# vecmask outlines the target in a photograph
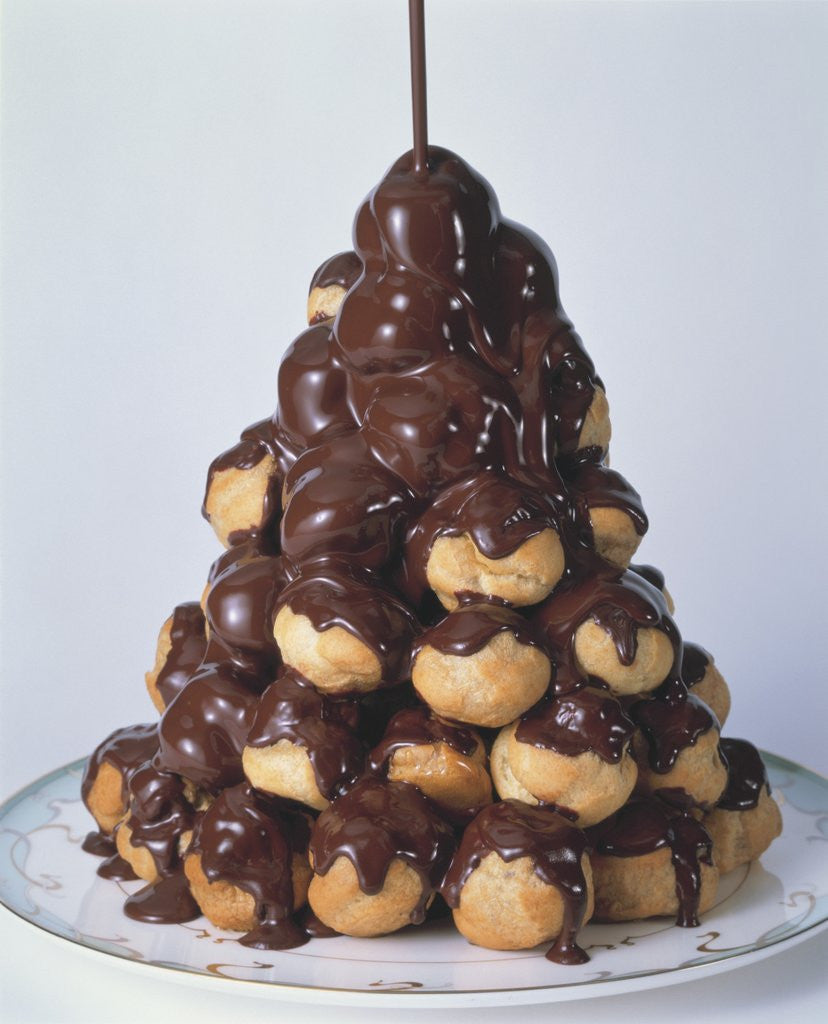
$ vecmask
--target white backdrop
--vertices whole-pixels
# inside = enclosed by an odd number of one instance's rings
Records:
[[[199,513],[206,467],[243,427],[273,410],[279,357],[302,326],[307,281],[320,260],[349,244],[351,219],[362,197],[410,142],[406,23],[403,0],[258,2],[234,0],[5,0],[3,42],[3,643],[0,795],[93,748],[112,727],[153,717],[141,676],[153,659],[156,631],[175,603],[198,597],[218,545]],[[428,10],[431,140],[455,149],[490,179],[506,213],[547,238],[558,257],[563,300],[607,384],[614,427],[613,462],[642,493],[652,524],[639,556],[664,568],[684,636],[711,648],[734,693],[730,732],[827,772],[825,672],[826,474],[824,301],[828,248],[825,43],[828,8],[825,4],[575,3],[432,0]]]

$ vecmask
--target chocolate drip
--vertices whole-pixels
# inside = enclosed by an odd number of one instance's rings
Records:
[[[166,709],[159,726],[160,745],[158,767],[183,777],[213,793],[239,782],[244,778],[240,757],[255,713],[258,696],[246,686],[246,678],[229,663],[204,665]]]
[[[656,589],[663,592],[665,584],[665,577],[662,571],[651,565],[647,564],[631,564],[627,567],[633,572],[640,576]]]
[[[725,738],[720,741],[721,750],[728,767],[728,780],[726,788],[716,807],[732,811],[741,811],[748,810],[757,807],[763,788],[769,795],[771,791],[766,770],[759,751],[747,741],[740,739]]]
[[[473,755],[479,746],[479,740],[470,729],[450,723],[436,715],[426,706],[399,711],[391,720],[381,741],[369,754],[369,767],[373,772],[386,773],[391,759],[396,751],[406,747],[421,746],[443,743],[465,756]]]
[[[138,877],[128,862],[115,852],[102,861],[97,868],[97,875],[108,880],[117,881],[133,881]]]
[[[719,722],[708,706],[687,691],[680,682],[669,689],[662,688],[653,697],[632,703],[628,711],[629,716],[642,731],[648,746],[648,760],[651,770],[660,774],[666,774],[674,765],[680,752],[696,743],[701,736],[713,729],[719,730]]]
[[[608,763],[618,763],[626,751],[634,731],[633,724],[623,711],[620,703],[605,691],[587,688],[575,692],[544,699],[524,714],[519,721],[515,734],[516,741],[541,748],[550,749],[566,756],[576,756],[592,751]]]
[[[363,770],[364,752],[356,733],[358,714],[356,702],[348,700],[333,701],[315,690],[311,684],[295,672],[286,671],[262,695],[246,744],[252,747],[269,747],[284,739],[306,749],[320,793],[327,799],[332,799],[359,776]]]
[[[310,295],[314,288],[325,288],[338,285],[347,291],[356,283],[362,272],[362,262],[353,250],[348,250],[330,257],[321,264],[314,273],[308,290]]]
[[[83,851],[98,857],[105,858],[111,857],[116,851],[114,840],[109,836],[103,834],[97,830],[93,830],[88,833],[84,839],[81,847]]]
[[[278,471],[271,475],[263,499],[261,527],[246,531],[235,531],[227,538],[231,544],[240,543],[261,532],[267,531],[275,522],[281,509],[280,498],[281,481],[293,458],[276,442],[272,419],[266,419],[253,424],[242,432],[240,441],[235,445],[215,458],[209,467],[202,510],[203,517],[209,522],[211,517],[207,510],[207,500],[215,477],[218,473],[233,469],[243,471],[255,468],[268,455],[276,459]]]
[[[88,800],[103,763],[108,763],[121,774],[121,798],[125,809],[128,798],[128,787],[131,774],[146,761],[153,757],[158,749],[158,722],[125,727],[115,730],[97,747],[87,762],[81,784],[81,793],[83,801],[88,806]]]
[[[278,604],[289,606],[294,614],[307,616],[318,633],[334,627],[340,627],[365,644],[377,657],[380,663],[383,683],[389,685],[404,680],[407,670],[410,645],[417,628],[416,619],[406,606],[377,580],[367,576],[361,576],[329,562],[318,567],[318,574],[299,577],[284,590]]]
[[[677,676],[681,655],[681,637],[667,609],[663,594],[636,573],[616,569],[595,557],[587,564],[587,575],[577,573],[559,587],[536,611],[534,620],[556,662],[555,691],[564,694],[585,685],[587,681],[578,667],[574,651],[575,635],[579,625],[591,618],[612,637],[620,663],[628,666],[633,663],[637,652],[637,628],[658,627],[668,636],[674,649],[674,662],[670,678]]]
[[[146,763],[132,775],[130,782],[129,816],[126,823],[130,833],[130,845],[147,849],[152,857],[159,875],[166,877],[180,869],[179,844],[182,836],[193,827],[194,811],[184,794],[184,784],[180,777],[159,768],[157,758],[152,762]]]
[[[201,868],[210,882],[223,881],[236,886],[253,897],[258,926],[239,940],[243,944],[257,948],[278,949],[292,948],[306,942],[308,937],[293,921],[294,893],[292,875],[292,853],[298,852],[296,831],[279,810],[277,803],[254,791],[249,784],[243,783],[224,791],[197,821],[190,852],[201,855]]]
[[[598,855],[624,857],[643,856],[665,847],[670,849],[672,863],[676,877],[676,891],[679,908],[676,923],[682,927],[697,927],[699,899],[701,890],[701,863],[712,865],[712,842],[706,830],[691,814],[671,808],[655,798],[634,798],[603,822],[586,830],[590,843]]]
[[[577,934],[586,912],[589,888],[581,864],[587,848],[586,834],[559,814],[547,808],[533,807],[511,798],[484,808],[466,829],[458,850],[445,877],[441,892],[449,906],[459,908],[463,887],[472,873],[486,856],[494,852],[506,863],[527,857],[531,859],[535,874],[546,884],[553,886],[559,891],[564,904],[563,928],[547,954],[547,959],[566,964],[584,963],[590,959],[577,944]]]
[[[578,462],[567,474],[567,484],[575,504],[582,519],[589,522],[591,508],[613,508],[622,511],[630,518],[638,535],[643,537],[648,527],[648,520],[643,508],[640,496],[621,474],[602,465],[587,461]]]
[[[427,645],[447,655],[465,657],[481,651],[498,633],[510,632],[520,644],[538,646],[530,623],[513,609],[487,602],[465,604],[449,614],[419,637],[414,646],[412,654],[413,659]]]
[[[273,635],[273,624],[277,599],[287,583],[287,575],[281,557],[263,554],[258,546],[248,544],[229,550],[237,553],[235,558],[226,553],[214,566],[205,605],[211,635],[219,639],[229,651],[242,653],[240,660],[243,667],[253,666],[265,672],[274,671],[279,663],[278,652]]]
[[[161,924],[169,924],[184,923],[198,918],[201,912],[190,892],[188,882],[182,871],[180,870],[169,875],[160,877],[156,882],[147,885],[127,898],[124,907],[125,914],[132,919],[148,923]]]
[[[422,894],[411,914],[411,923],[421,923],[430,898],[440,885],[455,848],[454,832],[435,812],[430,803],[415,786],[407,783],[383,781],[370,776],[360,780],[320,815],[311,833],[310,852],[316,875],[325,875],[339,857],[347,857],[355,870],[361,891],[373,896],[382,890],[388,870],[393,860],[400,859],[416,871],[422,883]]]
[[[171,648],[156,680],[156,687],[166,708],[202,663],[207,646],[205,630],[205,617],[198,602],[188,602],[179,605],[174,609],[170,632]]]
[[[688,689],[703,680],[707,667],[712,661],[712,657],[704,648],[699,645],[685,641],[683,647],[683,653],[681,673],[681,677]]]

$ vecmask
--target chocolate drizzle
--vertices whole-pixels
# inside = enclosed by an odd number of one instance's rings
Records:
[[[302,852],[297,845],[296,823],[291,823],[279,812],[278,805],[255,791],[246,782],[224,791],[198,820],[190,849],[193,854],[200,854],[202,871],[211,882],[222,880],[238,887],[253,897],[258,925],[239,940],[243,945],[269,949],[293,948],[306,942],[308,937],[293,921],[294,892],[292,876],[293,851]]]
[[[81,785],[81,796],[88,808],[88,801],[102,764],[107,762],[121,774],[121,796],[123,805],[126,810],[128,798],[128,788],[131,774],[154,755],[158,749],[158,722],[125,727],[115,730],[97,747],[86,763]]]
[[[666,634],[673,647],[674,659],[671,678],[677,678],[681,659],[681,638],[668,610],[662,593],[636,573],[617,569],[594,557],[588,563],[591,572],[586,576],[576,573],[557,588],[535,613],[534,620],[556,664],[555,692],[566,693],[584,686],[588,681],[578,667],[575,655],[575,634],[579,626],[588,619],[592,619],[611,636],[621,665],[632,665],[637,652],[637,628],[657,628]]]
[[[441,892],[449,906],[459,908],[463,887],[472,873],[486,856],[494,852],[506,863],[525,857],[531,858],[535,874],[546,884],[553,886],[560,892],[564,905],[563,927],[547,954],[548,959],[565,964],[575,964],[587,962],[590,958],[577,944],[577,933],[585,916],[588,900],[588,888],[581,863],[587,848],[586,834],[559,814],[547,808],[533,807],[516,800],[510,799],[485,807],[465,830],[460,846],[445,877]]]
[[[463,756],[470,756],[478,749],[479,740],[469,728],[453,724],[436,715],[426,705],[400,711],[393,716],[380,743],[370,752],[368,764],[372,772],[385,773],[395,752],[406,747],[419,746],[429,746],[439,743],[446,744]]]
[[[689,688],[702,681],[708,666],[712,661],[712,656],[700,645],[684,641],[681,676],[684,683]]]
[[[722,809],[732,811],[744,811],[757,807],[763,788],[769,795],[771,791],[766,770],[759,751],[747,741],[741,739],[723,738],[720,742],[721,750],[728,767],[728,779],[726,788],[716,806]]]
[[[528,711],[520,718],[515,734],[516,741],[537,747],[550,749],[566,756],[576,756],[592,751],[608,763],[618,763],[626,751],[634,731],[634,725],[624,713],[620,703],[605,691],[586,687],[574,692],[544,699]]]
[[[641,730],[647,743],[649,765],[653,772],[664,775],[672,769],[680,752],[686,748],[695,745],[699,738],[712,729],[719,729],[719,722],[708,706],[687,691],[682,684],[669,688],[663,688],[652,697],[632,703],[628,710],[629,716]]]
[[[598,855],[624,857],[643,856],[665,847],[670,849],[672,863],[676,877],[676,892],[679,910],[676,923],[682,927],[697,927],[699,900],[701,889],[701,864],[712,865],[712,840],[700,822],[688,813],[671,808],[655,798],[634,798],[605,821],[586,830],[591,845]]]
[[[463,604],[421,635],[414,644],[412,657],[416,658],[417,654],[427,645],[447,655],[465,657],[480,652],[498,633],[510,632],[519,644],[538,646],[530,623],[515,610],[490,602]]]
[[[174,609],[170,632],[171,648],[156,680],[156,687],[166,708],[202,663],[207,646],[205,631],[205,617],[198,602],[188,602],[179,605]]]
[[[589,521],[589,510],[593,508],[613,508],[622,511],[630,518],[638,535],[643,536],[648,528],[648,520],[642,505],[640,495],[626,480],[622,475],[606,466],[589,461],[579,461],[566,476],[567,486],[583,520]]]
[[[418,873],[422,885],[421,897],[411,913],[411,923],[422,923],[428,902],[441,883],[456,846],[452,828],[435,813],[430,803],[415,786],[407,783],[383,781],[367,775],[329,806],[318,818],[311,834],[310,851],[315,873],[324,877],[339,857],[347,857],[355,870],[361,891],[373,896],[382,890],[392,860],[401,859]]]
[[[316,631],[321,632],[336,626],[345,630],[366,645],[377,657],[380,663],[383,683],[389,685],[399,682],[406,676],[411,641],[417,629],[417,622],[411,611],[376,579],[326,563],[320,566],[318,575],[302,576],[292,582],[281,594],[278,604],[289,606],[294,614],[307,616]]]
[[[359,776],[363,770],[364,752],[356,733],[358,714],[356,703],[349,700],[332,700],[315,690],[309,682],[295,672],[284,671],[280,678],[267,689],[260,700],[246,743],[252,747],[268,747],[284,739],[306,749],[320,793],[327,799],[332,799]]]

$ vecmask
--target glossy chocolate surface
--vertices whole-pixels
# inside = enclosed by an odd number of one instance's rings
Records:
[[[519,742],[555,751],[566,756],[578,756],[591,750],[608,763],[618,763],[626,751],[634,731],[634,725],[623,711],[620,703],[605,691],[592,688],[584,688],[573,692],[544,699],[520,717],[514,738]]]
[[[746,740],[729,738],[723,738],[720,742],[720,747],[728,768],[728,780],[726,788],[716,806],[725,810],[744,811],[757,807],[763,788],[768,795],[771,790],[765,766],[758,750]]]
[[[677,925],[684,927],[697,927],[699,899],[701,888],[701,864],[712,865],[712,840],[702,824],[688,813],[672,808],[655,798],[634,798],[605,821],[586,830],[589,841],[597,855],[621,857],[639,857],[667,847],[670,851],[672,864],[675,871],[678,906]]]
[[[102,763],[108,763],[121,774],[121,796],[125,810],[128,798],[128,787],[131,774],[154,755],[158,749],[158,722],[124,727],[116,730],[100,743],[88,760],[85,767],[81,785],[82,800],[88,805],[89,796],[97,779]]]
[[[205,632],[205,617],[198,602],[188,602],[179,605],[174,609],[170,631],[170,650],[156,680],[156,687],[166,708],[182,689],[201,664],[207,648],[207,640]]]
[[[406,747],[419,746],[429,746],[440,743],[446,744],[458,753],[467,757],[473,755],[480,745],[479,739],[470,728],[451,723],[433,713],[426,705],[399,711],[391,718],[381,742],[370,752],[368,763],[373,772],[387,772],[388,765],[395,752]]]
[[[423,647],[428,646],[444,654],[460,657],[470,656],[480,651],[497,635],[505,632],[510,633],[519,644],[538,646],[531,624],[515,610],[490,602],[464,604],[422,634],[414,644],[413,653],[414,659]]]
[[[286,670],[262,695],[247,740],[247,745],[253,747],[269,747],[285,739],[307,751],[320,794],[330,800],[361,774],[364,766],[364,750],[356,732],[358,724],[358,709],[355,701],[347,700],[331,700],[319,692],[306,680],[297,673]]]
[[[354,867],[361,890],[368,895],[375,895],[382,890],[389,867],[395,859],[400,859],[418,873],[422,887],[421,896],[411,913],[411,923],[422,923],[429,899],[441,884],[456,846],[453,830],[436,812],[433,806],[415,786],[402,782],[389,782],[367,775],[321,813],[312,830],[309,848],[315,873],[325,876],[339,857],[346,857]]]
[[[526,857],[531,859],[535,874],[546,884],[553,886],[559,891],[564,904],[563,927],[546,956],[552,961],[568,964],[584,963],[590,958],[577,944],[577,934],[586,912],[588,896],[587,882],[583,872],[582,859],[587,850],[587,841],[584,832],[557,813],[547,808],[533,807],[510,798],[483,809],[467,827],[457,852],[446,875],[441,891],[449,906],[455,908],[460,906],[463,888],[472,873],[487,855],[494,853],[507,863]]]

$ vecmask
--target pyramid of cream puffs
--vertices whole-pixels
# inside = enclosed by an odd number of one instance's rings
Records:
[[[201,601],[180,604],[162,627],[147,686],[159,720],[113,732],[90,757],[82,791],[99,828],[86,842],[108,876],[142,878],[148,884],[126,900],[126,913],[145,921],[182,921],[201,914],[252,945],[282,949],[325,934],[380,936],[448,909],[469,941],[500,950],[551,944],[549,958],[572,964],[586,959],[576,939],[582,924],[667,914],[690,926],[713,904],[720,874],[759,856],[781,829],[761,758],[749,742],[721,737],[731,698],[710,653],[681,639],[661,572],[632,562],[648,525],[639,494],[608,462],[610,420],[604,384],[560,305],[554,258],[542,239],[502,216],[491,185],[454,153],[430,146],[427,175],[413,173],[410,152],[396,162],[356,213],[353,250],[326,260],[311,281],[307,324],[280,364],[276,413],[252,426],[210,466],[203,511],[225,549],[211,567]]]

